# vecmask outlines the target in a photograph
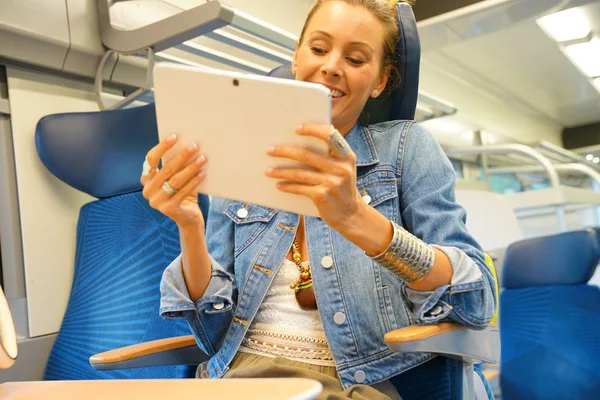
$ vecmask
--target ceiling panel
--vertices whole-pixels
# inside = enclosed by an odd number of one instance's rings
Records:
[[[553,12],[563,8],[567,8],[596,1],[596,0],[487,0],[470,6],[418,22],[419,33],[424,52],[435,50],[442,46],[485,35],[512,27],[516,24],[525,21],[530,21],[546,13]]]
[[[600,100],[600,94],[594,87],[563,54],[552,40],[545,35],[535,23],[529,22],[495,33],[446,47],[441,52],[464,66],[466,74],[476,72],[494,84],[513,94],[550,117],[567,126],[591,122],[598,119],[600,109],[592,107]],[[583,105],[582,109],[578,110],[579,105]]]
[[[453,61],[452,75],[467,81],[479,80],[489,93],[504,99],[509,104],[513,104],[520,109],[530,108],[566,127],[592,123],[600,120],[600,93],[591,83],[566,57],[555,42],[546,35],[535,23],[534,10],[526,7],[538,2],[531,0],[524,0],[516,2],[508,2],[501,7],[492,8],[486,13],[466,16],[425,28],[423,56],[425,61],[435,62],[445,58]],[[600,34],[600,3],[586,5],[583,8],[594,30]],[[437,49],[433,51],[427,48],[429,42]]]

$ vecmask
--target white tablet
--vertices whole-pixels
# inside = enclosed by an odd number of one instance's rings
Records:
[[[158,131],[161,139],[173,133],[179,136],[178,144],[165,155],[163,163],[170,159],[192,141],[196,142],[208,159],[206,167],[206,179],[198,188],[198,192],[306,215],[318,216],[318,211],[309,198],[281,192],[276,187],[277,180],[266,176],[264,172],[266,167],[290,166],[295,164],[266,155],[266,147],[276,145],[294,145],[308,147],[326,154],[328,150],[327,144],[321,140],[297,135],[293,130],[298,124],[307,123],[331,124],[330,111],[331,107],[330,90],[319,84],[215,70],[208,70],[173,64],[161,63],[154,68],[154,81]]]

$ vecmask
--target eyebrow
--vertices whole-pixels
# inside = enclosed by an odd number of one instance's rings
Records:
[[[364,42],[358,41],[354,41],[349,44],[351,45],[355,45],[364,46],[368,48],[372,51],[374,50],[372,48],[368,43]],[[332,35],[327,32],[320,30],[316,30],[311,33],[311,36],[316,33],[323,35],[331,39],[333,38]]]

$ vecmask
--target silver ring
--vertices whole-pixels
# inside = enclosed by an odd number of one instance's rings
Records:
[[[174,188],[166,181],[167,182],[164,182],[162,186],[162,190],[169,195],[173,195],[177,193],[177,190]]]
[[[146,157],[145,159],[142,168],[142,176],[146,176],[150,174],[153,170],[148,161]]]
[[[328,144],[331,150],[337,155],[341,157],[345,157],[349,155],[351,151],[351,147],[350,146],[343,136],[338,130],[334,128],[331,134],[329,139]]]

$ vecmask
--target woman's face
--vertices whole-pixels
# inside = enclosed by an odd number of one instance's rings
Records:
[[[320,83],[332,90],[332,123],[342,134],[346,134],[356,122],[365,104],[369,97],[378,97],[373,92],[376,88],[380,94],[385,87],[390,70],[382,71],[382,60],[384,49],[384,31],[381,23],[365,8],[358,6],[352,6],[342,1],[328,1],[317,10],[306,28],[302,43],[297,44],[293,65],[297,80]]]

